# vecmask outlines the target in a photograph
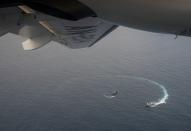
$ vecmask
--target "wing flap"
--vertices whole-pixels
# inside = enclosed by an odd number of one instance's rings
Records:
[[[78,21],[69,21],[65,20],[57,21],[49,21],[49,24],[53,27],[54,33],[55,31],[57,35],[57,39],[54,40],[65,45],[70,48],[74,49],[78,48],[82,48],[89,47],[93,45],[100,40],[105,36],[115,29],[117,26],[113,24],[102,20],[98,18],[93,17],[89,17]]]

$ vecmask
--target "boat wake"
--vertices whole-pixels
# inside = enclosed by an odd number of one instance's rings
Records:
[[[166,104],[166,102],[168,99],[169,95],[166,88],[161,84],[157,82],[146,78],[133,76],[119,76],[119,77],[134,79],[143,81],[148,82],[151,84],[155,85],[161,89],[162,95],[159,99],[155,101],[151,101],[146,103],[146,107],[157,107],[157,106],[162,104]],[[114,94],[116,93],[113,93],[109,95],[106,94],[103,96],[109,99],[113,99],[112,98],[116,97],[117,94],[118,93]]]
[[[166,88],[161,84],[155,81],[141,77],[129,77],[131,78],[140,80],[149,82],[150,83],[157,86],[161,89],[162,93],[161,99],[160,97],[157,101],[155,101],[147,102],[146,105],[148,107],[157,107],[157,106],[162,104],[166,104],[166,102],[168,99],[169,95]]]
[[[109,99],[111,99],[117,96],[118,95],[118,91],[117,90],[112,93],[110,94],[106,94],[103,96]]]
[[[115,98],[117,96],[107,95],[105,93],[104,97],[110,99]]]

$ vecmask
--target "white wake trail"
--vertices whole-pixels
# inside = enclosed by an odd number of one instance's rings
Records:
[[[161,104],[166,104],[166,102],[168,99],[169,95],[165,87],[166,86],[164,86],[161,84],[157,82],[146,78],[133,76],[120,76],[118,77],[128,78],[135,79],[143,81],[146,81],[152,84],[157,86],[161,89],[162,93],[161,99],[160,97],[157,101],[154,101],[148,102],[147,101],[146,106],[152,107],[155,107]]]
[[[110,99],[115,98],[117,96],[108,95],[104,94],[104,97]]]
[[[161,104],[166,104],[167,98],[168,100],[169,95],[165,87],[159,83],[155,81],[148,79],[140,77],[130,77],[132,78],[141,80],[146,81],[154,85],[158,86],[161,90],[163,94],[161,97],[162,98],[160,98],[156,101],[152,101],[147,103],[147,105],[151,107],[155,107]]]
[[[161,84],[153,80],[152,80],[142,77],[130,76],[120,75],[116,77],[123,78],[127,78],[143,81],[148,82],[153,85],[155,85],[161,89],[162,93],[162,95],[158,100],[149,102],[146,103],[146,106],[151,107],[157,107],[157,106],[162,104],[166,104],[167,99],[168,101],[169,95],[166,88]],[[110,94],[105,94],[104,97],[107,97],[105,98],[111,99],[116,97],[118,93],[118,90],[116,93],[114,92]]]

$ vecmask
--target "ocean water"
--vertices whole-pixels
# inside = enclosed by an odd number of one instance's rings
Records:
[[[191,38],[185,37],[179,37],[175,40],[173,35],[164,35],[134,30],[127,28],[121,27],[99,42],[94,46],[90,48],[73,50],[67,48],[57,43],[52,42],[44,47],[34,51],[23,51],[20,44],[23,39],[15,35],[9,34],[0,38],[0,131],[191,131]],[[157,106],[153,108],[145,108],[146,102],[159,102]],[[111,99],[104,97],[105,94],[109,94],[117,90],[119,93]]]

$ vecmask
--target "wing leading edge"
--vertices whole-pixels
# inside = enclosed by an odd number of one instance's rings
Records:
[[[75,21],[68,20],[44,14],[35,10],[34,10],[27,6],[17,6],[19,7],[14,7],[0,8],[0,17],[3,21],[0,21],[0,35],[3,35],[9,32],[14,33],[21,36],[27,38],[25,39],[27,40],[22,43],[24,51],[25,50],[33,50],[39,48],[44,45],[45,45],[51,41],[59,42],[60,43],[65,45],[70,48],[74,49],[81,48],[90,47],[100,40],[116,28],[117,26],[111,23],[105,21],[97,17],[88,17]]]

